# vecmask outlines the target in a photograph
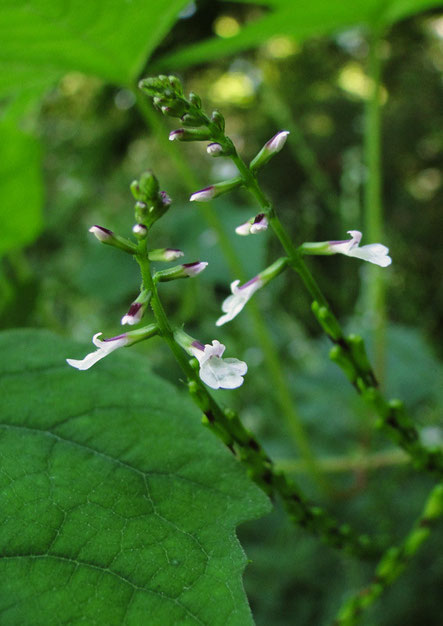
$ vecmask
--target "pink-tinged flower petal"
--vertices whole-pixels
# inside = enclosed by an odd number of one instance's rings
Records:
[[[231,284],[232,295],[227,297],[222,304],[222,310],[225,314],[220,317],[216,322],[216,326],[220,326],[234,319],[243,308],[255,292],[263,286],[263,282],[258,275],[240,287],[239,286],[240,280],[233,281]]]
[[[82,360],[66,359],[68,364],[80,370],[86,370],[93,366],[97,362],[115,350],[128,344],[128,339],[126,334],[120,335],[103,341],[97,338],[102,334],[101,332],[94,335],[92,340],[94,344],[98,349],[94,352],[87,355]]]

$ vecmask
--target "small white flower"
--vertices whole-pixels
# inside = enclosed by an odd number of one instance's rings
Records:
[[[123,334],[103,341],[97,338],[102,334],[101,332],[94,335],[92,341],[98,350],[87,355],[82,360],[66,359],[68,364],[80,370],[86,370],[93,366],[97,362],[115,350],[119,348],[127,345],[129,340],[126,334]]]
[[[204,345],[195,340],[188,349],[199,362],[200,366],[199,375],[202,381],[213,389],[233,389],[242,385],[244,380],[243,377],[246,373],[248,368],[246,363],[235,358],[221,359],[226,347],[217,340],[213,340],[211,344]]]
[[[351,235],[351,239],[346,241],[329,241],[329,251],[333,253],[338,253],[357,258],[376,264],[382,267],[386,267],[391,264],[392,260],[390,256],[388,256],[389,249],[384,245],[377,243],[359,246],[362,236],[360,231],[352,230],[347,232]]]
[[[248,301],[256,291],[262,287],[264,283],[259,276],[256,276],[240,287],[239,286],[240,280],[233,281],[231,284],[232,295],[227,297],[222,304],[222,310],[225,314],[220,317],[216,322],[216,326],[220,326],[232,320],[244,307]]]
[[[237,227],[234,231],[239,235],[245,236],[251,234],[256,234],[267,229],[269,224],[265,214],[261,213]]]

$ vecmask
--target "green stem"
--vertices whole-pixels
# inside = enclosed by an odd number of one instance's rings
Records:
[[[152,277],[145,240],[139,243],[136,259],[141,269],[144,288],[152,293],[150,304],[153,311],[160,336],[166,341],[187,378],[189,390],[194,401],[204,414],[204,422],[229,448],[246,467],[251,478],[269,495],[279,494],[292,521],[321,538],[330,546],[341,549],[361,558],[373,558],[377,550],[366,535],[360,535],[351,530],[347,524],[340,524],[323,509],[308,503],[295,483],[280,471],[276,471],[273,463],[253,434],[245,428],[235,412],[223,411],[206,389],[184,352],[177,342],[158,294],[157,286]]]
[[[416,554],[423,543],[429,536],[432,528],[437,520],[443,515],[443,484],[439,484],[431,492],[426,503],[422,514],[405,540],[400,546],[388,548],[377,566],[374,578],[370,585],[345,602],[338,614],[333,626],[355,626],[360,620],[364,611],[374,603],[390,585],[392,585],[405,569],[412,557]]]
[[[373,32],[370,41],[368,65],[368,73],[371,80],[371,93],[366,105],[365,116],[365,131],[364,152],[367,171],[367,179],[365,187],[364,220],[365,234],[369,241],[383,241],[382,179],[381,156],[381,111],[380,107],[381,89],[381,79],[380,36],[377,32]],[[384,379],[385,359],[386,325],[385,292],[384,274],[375,266],[370,264],[365,269],[365,277],[363,282],[364,304],[364,311],[368,316],[371,327],[373,331],[374,345],[375,369],[380,380]]]
[[[364,453],[354,457],[344,456],[320,458],[317,459],[320,466],[325,473],[338,473],[359,472],[378,469],[407,463],[409,459],[406,453],[396,448],[391,450],[376,453],[368,455]],[[306,466],[300,461],[289,459],[282,459],[275,462],[277,468],[289,473],[293,473],[297,474],[306,472]]]
[[[301,419],[295,407],[294,400],[281,367],[279,357],[272,339],[262,315],[256,303],[252,301],[248,309],[256,342],[261,348],[277,403],[300,453],[301,457],[309,469],[309,473],[314,482],[323,490],[328,492],[331,488],[319,470]],[[216,233],[219,246],[227,261],[233,275],[244,283],[247,279],[240,260],[228,236],[224,225],[211,202],[199,203],[200,209],[206,222]],[[165,134],[163,124],[157,135],[173,161],[182,178],[191,190],[196,190],[201,186],[186,162],[168,139],[164,140]],[[158,118],[139,91],[135,89],[138,107],[146,123],[153,129],[158,129],[159,125]]]

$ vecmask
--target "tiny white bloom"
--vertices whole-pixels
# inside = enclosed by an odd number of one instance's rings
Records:
[[[330,252],[343,254],[351,257],[355,257],[378,265],[382,267],[386,267],[391,264],[392,260],[388,254],[389,250],[387,247],[381,244],[377,243],[359,246],[362,236],[360,231],[352,230],[347,232],[351,235],[351,239],[346,241],[329,241],[329,248]]]
[[[211,344],[202,344],[195,340],[189,348],[190,352],[196,357],[200,365],[199,375],[202,381],[213,389],[233,389],[242,385],[244,380],[243,377],[246,373],[248,368],[246,363],[235,358],[221,359],[226,347],[217,340],[213,340]]]
[[[268,227],[268,221],[266,217],[262,212],[255,217],[242,224],[235,229],[235,232],[240,235],[245,236],[251,234],[256,234],[267,229]]]
[[[208,145],[206,151],[207,149],[207,153],[211,156],[218,156],[223,152],[223,148],[220,143],[213,142]]]
[[[220,326],[230,321],[238,315],[255,292],[262,287],[264,283],[259,276],[256,276],[240,287],[239,286],[240,280],[233,281],[231,284],[232,295],[227,297],[222,304],[222,310],[225,314],[220,317],[216,322],[216,326]]]
[[[115,350],[119,348],[127,345],[129,340],[126,334],[123,334],[103,341],[97,338],[103,333],[99,332],[93,336],[92,342],[99,349],[87,355],[82,360],[66,359],[68,364],[80,370],[86,370],[93,366],[97,362]]]

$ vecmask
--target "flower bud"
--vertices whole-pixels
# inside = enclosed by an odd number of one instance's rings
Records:
[[[286,142],[289,131],[280,131],[266,143],[251,162],[249,167],[252,172],[258,171],[262,167],[276,154],[281,150]]]
[[[155,273],[154,278],[155,282],[166,282],[177,279],[192,277],[194,277],[204,270],[208,264],[207,262],[201,262],[197,261],[192,263],[182,264],[166,270],[162,270]]]
[[[89,230],[89,232],[93,233],[97,239],[101,242],[112,246],[120,249],[128,253],[133,254],[136,252],[137,248],[135,244],[125,238],[115,234],[113,231],[97,225],[93,225]]]
[[[169,141],[202,141],[207,140],[211,138],[211,134],[208,129],[209,128],[203,127],[205,128],[185,128],[179,129],[172,131],[169,135]]]
[[[170,262],[175,260],[185,255],[180,249],[162,248],[164,249],[157,249],[149,251],[148,256],[149,260],[154,261],[159,261]]]
[[[212,113],[211,120],[213,124],[215,124],[220,131],[224,132],[225,128],[225,121],[223,115],[217,110],[216,110]]]
[[[189,201],[207,201],[241,186],[243,184],[243,180],[240,176],[232,179],[215,184],[198,191],[192,194]]]
[[[223,148],[220,143],[213,142],[208,145],[206,150],[209,155],[214,157],[223,156]]]
[[[122,325],[134,325],[140,322],[152,296],[151,291],[146,290],[142,290],[140,294],[136,300],[132,303],[129,309],[127,314],[122,317],[121,322]]]
[[[266,216],[264,213],[260,213],[235,229],[235,232],[240,235],[245,236],[251,234],[257,234],[257,233],[267,229],[269,224]]]
[[[142,224],[138,223],[133,226],[132,231],[135,237],[140,240],[145,239],[147,235],[148,231],[148,229]]]

